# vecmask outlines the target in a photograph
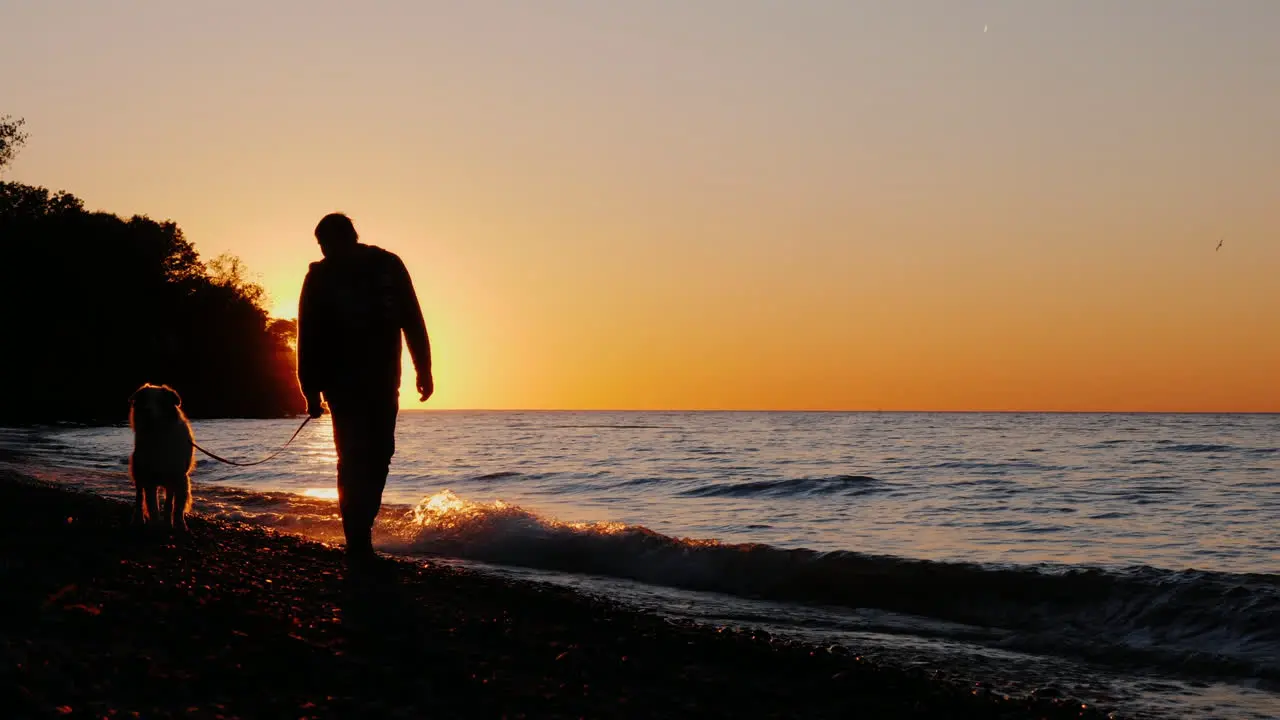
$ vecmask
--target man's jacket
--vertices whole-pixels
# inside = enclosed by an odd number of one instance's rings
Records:
[[[298,377],[304,396],[318,393],[359,394],[398,392],[401,376],[402,331],[419,376],[430,374],[431,367],[430,347],[422,313],[409,273],[397,255],[372,245],[357,244],[347,251],[312,263],[303,284],[298,313]]]

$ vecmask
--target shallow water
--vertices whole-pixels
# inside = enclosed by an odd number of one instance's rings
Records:
[[[406,413],[402,415],[378,542],[390,551],[439,554],[533,572],[543,579],[578,584],[675,614],[713,621],[763,624],[874,647],[893,657],[904,652],[1024,683],[1041,684],[1055,677],[1018,669],[1029,659],[1075,679],[1073,692],[1126,710],[1212,717],[1280,717],[1280,475],[1280,415],[1073,415],[840,413]],[[334,455],[327,417],[304,430],[294,448],[276,461],[250,469],[231,468],[202,459],[195,475],[200,510],[333,538],[339,533],[332,496]],[[127,428],[8,431],[8,442],[36,452],[47,463],[95,471],[58,475],[106,494],[129,496],[119,476],[132,442]],[[293,433],[292,421],[195,422],[198,442],[227,457],[262,457]]]

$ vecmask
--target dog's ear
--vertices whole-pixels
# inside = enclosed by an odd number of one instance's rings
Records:
[[[135,403],[140,393],[147,388],[146,383],[132,393],[129,397],[129,403],[132,407]]]
[[[170,400],[175,408],[181,408],[182,402],[180,395],[174,390],[166,385],[164,388],[166,395]]]

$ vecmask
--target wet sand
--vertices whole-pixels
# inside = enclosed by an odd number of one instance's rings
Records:
[[[348,573],[340,549],[246,526],[194,517],[189,542],[147,535],[128,526],[129,505],[43,485],[12,471],[0,470],[0,704],[6,718],[71,717],[211,718],[628,717],[1103,718],[1105,712],[1057,697],[1007,698],[916,670],[873,664],[851,649],[811,647],[754,632],[681,625],[552,586],[510,581],[459,568],[387,561],[387,572],[376,578]]]

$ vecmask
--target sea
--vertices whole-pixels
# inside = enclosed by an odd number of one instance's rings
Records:
[[[680,620],[769,631],[973,684],[976,692],[1058,694],[1132,718],[1280,718],[1280,415],[711,412],[571,412],[405,411],[400,415],[395,456],[375,540],[385,552],[536,582],[556,583]],[[331,541],[342,537],[336,507],[334,446],[327,416],[309,424],[279,458],[253,467],[230,467],[201,456],[194,477],[197,512]],[[128,427],[56,427],[0,430],[0,445],[25,454],[28,471],[83,490],[132,500],[125,470],[132,441]],[[223,457],[252,462],[283,445],[302,419],[195,421],[197,442]]]

